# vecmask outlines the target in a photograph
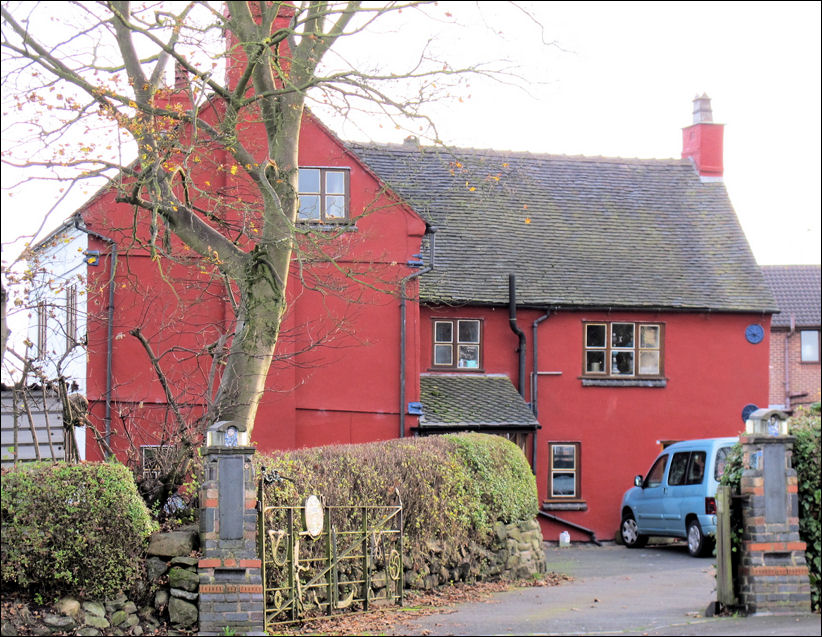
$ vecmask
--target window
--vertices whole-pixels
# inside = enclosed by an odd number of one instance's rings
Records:
[[[675,453],[671,462],[671,466],[669,471],[668,484],[672,486],[701,484],[704,476],[706,452],[702,451],[696,451],[692,452],[683,452]]]
[[[644,482],[644,488],[656,487],[661,486],[664,475],[668,458],[667,453],[658,458],[648,473]]]
[[[549,499],[580,499],[580,444],[571,442],[549,443],[549,459],[550,463],[549,474],[548,495]]]
[[[819,345],[819,331],[813,330],[803,330],[800,332],[801,346],[801,362],[819,362],[820,358],[819,354],[820,350]]]
[[[77,344],[78,298],[77,286],[71,285],[66,288],[66,321],[65,325],[66,333],[66,351],[70,350]]]
[[[37,350],[37,358],[42,360],[46,358],[47,354],[47,338],[48,316],[48,312],[46,303],[40,301],[37,305],[37,340],[36,344]]]
[[[436,319],[434,323],[434,339],[433,366],[443,368],[480,369],[480,351],[481,321],[474,319],[462,319],[452,320]]]
[[[299,205],[298,220],[312,222],[328,223],[344,221],[348,216],[349,171],[345,169],[317,168],[299,168]]]
[[[627,322],[613,322],[609,323],[584,323],[584,375],[590,377],[618,378],[633,377],[660,377],[663,372],[663,325]]]

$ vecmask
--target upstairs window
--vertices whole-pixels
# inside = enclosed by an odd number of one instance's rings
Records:
[[[819,331],[813,330],[804,330],[800,332],[801,346],[801,362],[819,362],[820,360]]]
[[[66,351],[70,351],[78,342],[78,291],[76,285],[71,285],[66,288],[66,305],[65,309],[66,315],[65,329],[66,335]]]
[[[481,345],[481,321],[474,319],[460,319],[452,320],[438,319],[434,321],[433,367],[438,368],[479,369],[481,365],[480,355]]]
[[[344,221],[349,217],[349,171],[345,169],[327,168],[300,168],[298,181],[299,195],[299,203],[298,220],[306,222],[333,223]]]
[[[37,353],[37,359],[41,360],[45,360],[48,354],[47,349],[48,321],[48,308],[45,302],[39,302],[37,305],[37,339],[36,343]]]
[[[664,326],[660,324],[625,322],[584,323],[583,375],[587,377],[616,378],[625,378],[646,377],[657,378],[662,376],[664,371],[663,348]]]

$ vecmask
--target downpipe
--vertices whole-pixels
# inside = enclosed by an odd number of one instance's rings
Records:
[[[594,531],[582,526],[566,520],[564,520],[554,515],[541,510],[537,514],[551,521],[562,525],[589,535],[591,542],[598,546],[602,546],[602,543],[597,539]]]
[[[81,220],[78,214],[74,219],[74,225],[76,229],[110,245],[111,253],[109,287],[109,296],[107,316],[106,361],[105,415],[104,419],[105,427],[104,439],[110,454],[111,452],[111,416],[112,382],[113,330],[114,306],[115,276],[117,264],[117,243],[112,239],[90,230],[80,225]]]
[[[405,403],[406,391],[406,338],[407,324],[406,287],[409,282],[433,270],[435,265],[435,235],[437,231],[437,226],[428,226],[425,231],[429,236],[429,265],[403,278],[400,282],[399,290],[400,302],[400,358],[399,391],[399,438],[405,438],[405,415],[406,407]],[[423,263],[408,261],[409,267],[419,267]]]

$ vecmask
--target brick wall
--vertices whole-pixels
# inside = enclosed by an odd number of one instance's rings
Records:
[[[819,362],[813,363],[804,363],[800,361],[800,354],[801,341],[798,329],[790,336],[787,330],[772,330],[770,341],[770,362],[769,405],[782,405],[786,408],[814,402],[820,400],[820,387],[822,376],[822,368]],[[795,397],[790,399],[785,390],[786,366],[785,346],[786,340],[788,346],[787,365],[789,390],[788,394]]]

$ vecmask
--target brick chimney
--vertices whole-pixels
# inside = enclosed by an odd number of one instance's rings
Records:
[[[683,143],[682,158],[691,158],[699,174],[703,181],[722,180],[723,172],[723,147],[724,125],[714,123],[713,118],[710,98],[704,94],[693,99],[693,124],[683,129]]]
[[[239,43],[234,33],[227,31],[225,35],[226,45],[226,87],[233,90],[236,86],[246,67],[246,56],[241,43]],[[282,29],[288,29],[296,10],[292,2],[280,2],[278,9],[278,14],[272,24],[272,33]],[[259,25],[261,21],[260,6],[256,1],[248,4],[254,19]],[[290,53],[287,40],[279,44],[279,53],[281,57],[290,57]],[[229,17],[229,8],[231,3],[224,3],[224,16]],[[267,5],[275,4],[268,0]],[[287,68],[288,62],[283,65]]]

